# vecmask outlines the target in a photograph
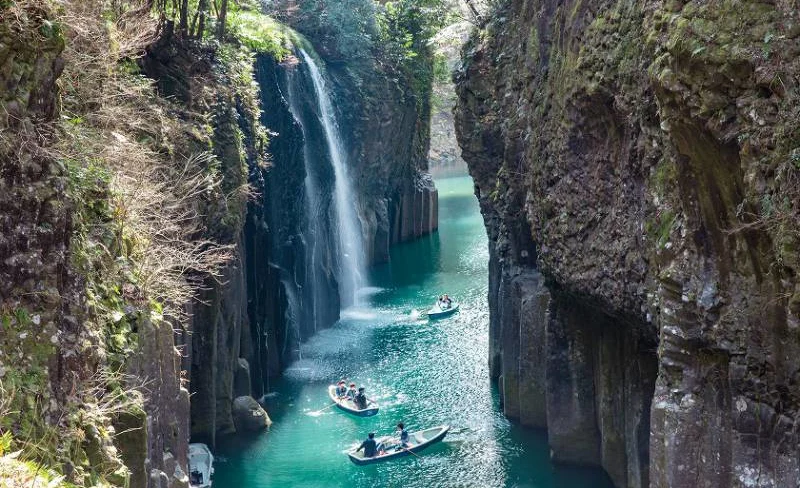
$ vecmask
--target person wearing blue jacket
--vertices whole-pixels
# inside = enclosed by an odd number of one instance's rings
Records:
[[[376,433],[372,432],[368,434],[368,438],[362,442],[356,451],[357,452],[364,450],[364,455],[366,458],[370,458],[374,457],[377,453],[377,443],[374,438],[375,434]]]

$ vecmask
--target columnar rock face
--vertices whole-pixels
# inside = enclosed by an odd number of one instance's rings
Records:
[[[334,96],[343,135],[347,143],[354,187],[359,195],[359,213],[368,261],[372,263],[383,262],[389,259],[389,248],[394,244],[414,239],[432,232],[438,228],[438,193],[427,170],[430,141],[430,104],[426,93],[418,93],[394,79],[395,75],[377,70],[374,65],[359,66],[354,59],[353,65],[331,64],[328,70],[333,82]]]
[[[336,229],[329,228],[330,223],[308,221],[309,190],[317,192],[310,201],[323,208],[322,215],[332,212],[333,172],[317,161],[319,189],[307,187],[306,154],[327,155],[324,136],[317,124],[316,97],[308,80],[304,80],[293,57],[281,64],[267,54],[258,56],[254,73],[261,92],[261,125],[270,131],[268,167],[256,158],[239,161],[241,151],[230,150],[218,157],[228,165],[248,164],[251,189],[258,195],[247,204],[242,234],[231,237],[236,257],[223,272],[223,279],[209,280],[201,300],[193,309],[192,364],[192,439],[215,444],[217,435],[236,431],[231,406],[236,397],[250,395],[258,399],[269,390],[270,378],[280,374],[284,367],[298,356],[302,342],[322,328],[330,326],[339,319],[340,298],[337,280]],[[354,110],[363,110],[363,117],[347,122],[345,138],[350,152],[351,171],[359,191],[359,215],[370,262],[388,259],[389,245],[433,232],[438,225],[438,195],[429,175],[424,172],[428,137],[426,121],[413,103],[384,99],[379,106],[353,106],[346,96],[334,93],[337,110],[350,114]],[[246,116],[237,114],[245,148],[254,132]],[[220,125],[216,137],[222,142],[231,131]],[[338,88],[352,81],[335,78]],[[331,69],[329,76],[345,76]],[[384,82],[376,76],[375,83]]]
[[[115,428],[120,434],[117,441],[125,464],[131,471],[130,486],[145,488],[149,477],[163,475],[168,481],[163,487],[182,487],[181,482],[185,477],[188,455],[187,441],[190,431],[190,399],[188,391],[181,382],[181,372],[185,366],[175,352],[177,346],[185,350],[187,337],[181,327],[176,327],[177,333],[169,323],[155,324],[148,320],[141,320],[138,328],[139,340],[138,349],[129,359],[127,370],[132,377],[148,379],[148,389],[143,412],[122,412],[115,421]]]
[[[46,6],[23,3],[16,5],[3,4],[0,25],[0,213],[0,310],[4,319],[0,332],[0,376],[3,380],[4,430],[38,449],[64,449],[63,456],[29,451],[37,459],[67,459],[66,464],[46,467],[63,470],[66,480],[82,485],[76,466],[104,473],[113,482],[136,488],[146,488],[152,475],[166,480],[162,486],[188,486],[184,479],[187,454],[189,395],[181,386],[181,360],[175,353],[176,341],[185,340],[180,331],[176,336],[170,323],[153,321],[134,306],[129,315],[136,338],[127,357],[109,372],[112,353],[103,335],[114,325],[96,322],[98,311],[89,296],[98,284],[116,285],[101,271],[87,273],[83,260],[85,229],[92,217],[106,214],[85,212],[85,206],[95,204],[107,210],[108,189],[101,175],[81,182],[76,170],[82,155],[65,151],[59,124],[61,91],[57,81],[65,67],[65,32]],[[146,382],[147,397],[141,403],[128,391]],[[120,468],[123,461],[131,476],[109,476],[103,470]],[[82,201],[75,201],[81,183],[91,187],[93,192]],[[71,430],[81,429],[80,442],[75,442]],[[103,256],[119,251],[111,243]],[[23,409],[8,402],[25,400]],[[56,437],[48,443],[35,435]],[[115,376],[121,366],[128,377]],[[93,403],[101,398],[109,404],[103,406]],[[33,395],[27,401],[22,392],[27,390]],[[18,385],[21,378],[26,382],[24,390]]]
[[[473,175],[490,239],[491,367],[500,384],[506,412],[526,424],[547,427],[554,460],[604,467],[618,487],[666,486],[795,486],[800,478],[798,451],[800,312],[797,278],[800,201],[800,57],[800,20],[797,9],[784,2],[729,1],[698,2],[509,0],[467,45],[463,68],[457,75],[459,102],[455,118],[463,153]]]
[[[0,369],[4,374],[9,363],[31,355],[28,349],[35,344],[48,344],[61,328],[77,333],[77,321],[64,321],[74,301],[62,301],[62,297],[78,298],[74,278],[69,272],[68,259],[69,245],[73,224],[70,218],[66,192],[67,178],[65,169],[57,163],[50,148],[56,138],[53,124],[58,114],[59,91],[57,81],[63,70],[64,39],[59,33],[51,32],[47,36],[39,32],[48,22],[49,12],[30,7],[30,12],[22,11],[27,16],[18,22],[0,21],[0,156],[0,309],[5,317],[13,311],[24,311],[26,315],[37,316],[33,333],[20,339],[5,324],[0,334],[3,355],[0,359]],[[72,362],[52,361],[55,394],[63,397],[58,384],[70,373]],[[48,367],[47,358],[43,356],[42,363],[29,365],[32,369]]]

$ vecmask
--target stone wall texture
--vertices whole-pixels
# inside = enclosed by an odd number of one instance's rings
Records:
[[[508,0],[468,43],[457,81],[456,125],[463,154],[473,176],[490,238],[491,367],[500,384],[505,412],[526,424],[547,428],[554,460],[604,467],[617,486],[794,487],[800,478],[798,458],[800,286],[797,281],[800,199],[800,19],[795,1]]]

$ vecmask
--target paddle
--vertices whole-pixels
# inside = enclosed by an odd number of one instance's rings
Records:
[[[402,450],[407,452],[420,459],[422,459],[423,458],[416,454],[414,452],[407,448],[402,446],[399,446]],[[383,436],[385,437],[381,438],[381,442],[385,442],[389,440],[394,439],[390,436]],[[386,446],[390,449],[395,449],[395,446],[391,445],[390,446]]]
[[[314,412],[314,413],[318,414],[338,404],[338,402],[335,402],[321,409]]]
[[[419,459],[423,459],[422,457],[416,454],[412,451],[407,448],[402,447],[400,448],[407,452],[411,454]]]

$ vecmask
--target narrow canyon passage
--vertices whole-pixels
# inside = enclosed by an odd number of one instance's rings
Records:
[[[344,311],[340,322],[331,329],[323,330],[302,346],[301,358],[288,368],[266,402],[274,423],[270,431],[254,439],[229,439],[218,446],[215,486],[230,487],[295,486],[310,487],[433,486],[601,488],[611,486],[602,472],[551,466],[545,434],[513,425],[501,414],[495,389],[490,386],[488,366],[487,239],[469,176],[437,180],[440,196],[440,233],[393,249],[391,263],[372,270],[371,287],[363,291],[365,306]],[[397,421],[404,421],[411,430],[444,423],[454,427],[446,442],[427,451],[422,459],[406,458],[400,461],[365,467],[353,466],[342,452],[371,431],[387,435]],[[329,403],[325,387],[341,376],[366,385],[368,394],[382,405],[377,417],[355,418],[334,409],[316,412]],[[461,311],[452,318],[431,323],[420,316],[438,294],[447,292],[461,301]]]
[[[211,488],[289,487],[800,488],[800,0],[0,0],[0,487]],[[376,416],[361,419],[330,407],[327,386],[341,378],[360,384],[381,406]],[[388,436],[400,421],[416,436],[415,456],[346,455],[371,432]],[[446,292],[460,305],[430,322],[427,310]]]

